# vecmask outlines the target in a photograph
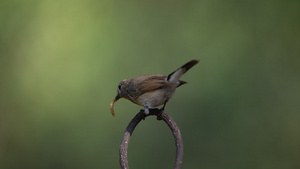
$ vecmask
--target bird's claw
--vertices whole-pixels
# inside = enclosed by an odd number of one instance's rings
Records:
[[[157,120],[162,120],[162,113],[164,112],[164,108],[160,108],[162,109],[159,109],[159,111],[157,115]]]
[[[145,120],[145,119],[147,115],[145,114],[145,110],[143,109],[141,109],[140,112],[141,115],[143,120]]]

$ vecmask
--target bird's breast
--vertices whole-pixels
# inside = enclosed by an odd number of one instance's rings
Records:
[[[164,89],[159,89],[149,92],[147,92],[143,94],[137,98],[135,103],[142,106],[148,106],[150,108],[156,107],[161,105],[165,103],[166,99],[170,99],[173,95],[175,91],[175,89],[169,90],[171,89],[162,88]]]

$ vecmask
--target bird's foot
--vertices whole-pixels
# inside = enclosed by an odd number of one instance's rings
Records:
[[[164,107],[160,109],[159,110],[159,111],[157,115],[157,120],[162,120],[162,114],[164,111]]]
[[[150,115],[150,111],[154,111],[153,112],[151,115],[155,115],[157,116],[157,120],[162,120],[162,115],[164,111],[164,107],[160,109],[156,108],[152,108],[150,109],[147,107],[145,107],[145,109],[141,109],[140,112],[141,115],[143,120],[145,120],[145,118],[149,115]],[[155,113],[154,112],[158,112],[157,114]]]
[[[145,108],[140,110],[141,113],[143,117],[142,118],[144,121],[145,119],[149,114],[149,108],[146,106]]]
[[[141,109],[139,113],[140,113],[142,119],[145,120],[146,116],[148,116],[144,113],[144,109]]]
[[[167,98],[164,103],[163,107],[160,109],[159,108],[159,113],[157,115],[157,120],[162,120],[162,112],[163,114],[167,101],[168,103],[168,98]]]

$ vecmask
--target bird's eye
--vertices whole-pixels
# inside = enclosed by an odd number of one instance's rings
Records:
[[[118,90],[121,90],[121,84],[118,85]]]

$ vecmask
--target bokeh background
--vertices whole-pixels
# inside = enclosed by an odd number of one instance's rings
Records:
[[[215,169],[293,169],[300,168],[300,101],[300,0],[279,1],[234,1],[209,0],[193,1],[125,1],[103,0],[68,1],[32,0],[0,1],[0,169],[97,169],[112,169],[119,168],[118,150],[126,125],[141,108],[126,100],[120,100],[115,104],[116,118],[111,117],[109,106],[110,102],[115,96],[118,83],[126,78],[147,74],[168,74],[191,59],[200,59],[199,63],[181,78],[189,83],[179,88],[165,109],[180,126],[183,137],[185,149],[183,168],[188,169],[198,168]],[[129,146],[129,167],[134,168],[152,168],[163,169],[172,168],[175,160],[175,146],[172,134],[164,123],[157,121],[155,117],[149,117],[139,125],[134,133]]]

